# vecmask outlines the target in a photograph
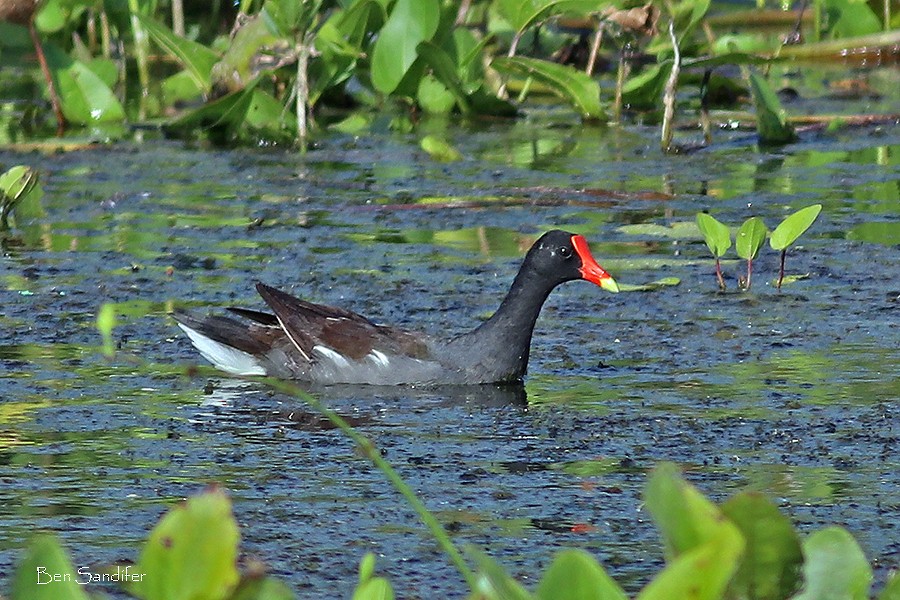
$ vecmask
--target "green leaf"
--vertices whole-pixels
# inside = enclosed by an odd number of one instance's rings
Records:
[[[532,600],[531,594],[506,572],[506,570],[489,556],[473,548],[468,548],[468,553],[474,560],[478,568],[476,576],[476,582],[474,587],[472,597],[482,600]]]
[[[9,169],[0,176],[0,195],[4,196],[14,203],[31,192],[37,184],[38,180],[38,172],[28,166],[18,165]]]
[[[53,535],[43,534],[34,538],[29,544],[24,557],[19,564],[12,581],[11,600],[89,600],[79,583],[85,581],[85,577],[78,574],[66,553]]]
[[[605,113],[600,102],[600,91],[598,83],[588,75],[570,66],[532,58],[516,57],[501,57],[493,59],[492,66],[502,73],[534,79],[549,86],[558,95],[572,104],[582,117],[589,119],[605,119]]]
[[[700,547],[719,533],[726,520],[717,507],[708,500],[695,488],[682,479],[675,465],[665,462],[656,467],[651,474],[645,490],[645,502],[663,536],[667,560],[671,560],[696,548]]]
[[[441,84],[444,90],[443,95],[451,94],[463,114],[469,113],[470,109],[468,99],[468,95],[463,88],[457,68],[449,54],[432,42],[427,41],[421,43],[418,47],[418,53],[432,69],[433,74],[431,78]],[[422,100],[422,83],[430,77],[426,76],[420,83],[419,95],[420,105]],[[421,107],[428,112],[425,105]]]
[[[9,215],[15,214],[16,225],[21,226],[45,216],[41,203],[43,196],[43,190],[39,183],[39,175],[37,171],[27,166],[19,165],[11,168],[0,176],[0,230],[9,229]]]
[[[868,596],[868,590],[872,580],[872,571],[864,554],[849,532],[839,527],[830,527],[811,533],[802,544],[805,560],[803,568],[804,578],[804,589],[792,600],[865,600]]]
[[[618,287],[620,292],[654,291],[663,287],[680,285],[680,279],[675,277],[668,277],[644,284],[632,284],[617,282]]]
[[[83,63],[70,59],[63,51],[53,44],[46,44],[45,52],[56,83],[64,115],[69,122],[83,125],[97,123],[123,121],[125,117],[124,109],[110,88],[92,71]]]
[[[108,357],[112,357],[115,353],[115,345],[113,340],[112,333],[116,323],[115,306],[113,303],[104,303],[97,312],[96,323],[97,329],[101,336],[103,342],[102,347],[103,354]]]
[[[256,80],[251,85],[241,90],[226,95],[214,101],[190,111],[173,119],[164,125],[164,129],[171,133],[178,133],[196,128],[213,129],[224,129],[227,135],[232,135],[246,119],[248,110],[253,101],[253,92],[256,86]]]
[[[352,600],[394,600],[394,593],[391,585],[387,579],[378,577],[367,580],[365,583],[359,585],[353,593]]]
[[[420,145],[422,149],[430,155],[432,159],[441,162],[454,162],[460,160],[462,156],[460,152],[443,140],[433,135],[427,135],[421,140]]]
[[[227,598],[235,588],[239,576],[236,565],[239,537],[237,524],[231,512],[231,503],[223,491],[212,490],[191,498],[170,510],[154,528],[140,555],[137,571],[145,576],[134,587],[139,597],[145,600],[221,600]]]
[[[766,238],[767,229],[762,219],[755,217],[751,217],[742,224],[735,237],[735,246],[738,256],[749,261],[755,259]]]
[[[707,540],[676,558],[640,592],[636,600],[666,600],[679,599],[702,600],[721,600],[729,582],[737,569],[743,548],[743,540],[737,528],[726,520],[722,520]]]
[[[509,23],[518,35],[528,27],[547,17],[555,6],[561,2],[558,0],[497,0],[496,5],[499,12]]]
[[[433,76],[429,74],[424,76],[420,79],[417,94],[417,102],[424,112],[436,115],[449,115],[456,103],[456,99],[446,86]]]
[[[856,0],[828,0],[824,3],[829,14],[829,20],[832,24],[829,30],[829,38],[842,39],[878,33],[883,29],[880,19],[864,1]]]
[[[900,572],[895,571],[886,584],[878,598],[878,600],[900,600]]]
[[[792,126],[787,122],[786,115],[776,94],[761,75],[755,72],[749,72],[749,81],[757,116],[757,131],[760,142],[764,144],[785,144],[795,141],[797,137]]]
[[[417,58],[417,47],[421,42],[432,39],[437,30],[440,19],[440,6],[438,0],[398,0],[377,37],[371,58],[371,77],[374,87],[382,93],[389,94],[395,91]]]
[[[368,552],[363,557],[360,562],[359,571],[359,584],[362,584],[372,578],[374,574],[376,559],[374,553]]]
[[[558,553],[553,562],[544,574],[535,593],[535,597],[540,600],[627,600],[627,596],[622,589],[605,571],[593,556],[582,550],[565,550]]]
[[[215,52],[200,44],[175,35],[171,30],[148,17],[137,14],[136,16],[152,39],[166,52],[177,59],[187,71],[195,82],[205,92],[209,92],[211,85],[211,69],[218,62],[219,58]]]
[[[667,60],[657,64],[649,66],[636,75],[628,79],[623,87],[623,102],[636,110],[656,110],[660,105],[666,82],[671,72],[673,61]]]
[[[698,213],[696,217],[696,221],[699,228],[709,249],[716,258],[722,257],[731,246],[731,237],[729,228],[707,213]]]
[[[789,519],[780,513],[775,505],[761,494],[750,492],[743,492],[729,499],[722,507],[722,511],[740,530],[746,542],[745,554],[734,580],[732,589],[736,592],[736,597],[749,598],[757,600],[778,600],[788,597],[797,590],[800,583],[800,569],[803,563],[803,557],[799,539]]]
[[[642,223],[623,225],[616,228],[617,231],[623,233],[631,235],[640,235],[658,237],[663,237],[676,240],[695,240],[700,232],[696,223],[692,221],[676,221],[667,226],[654,223]]]
[[[775,229],[772,233],[770,239],[770,245],[773,249],[778,251],[783,250],[789,247],[814,223],[822,209],[822,204],[815,204],[799,210],[785,218]]]

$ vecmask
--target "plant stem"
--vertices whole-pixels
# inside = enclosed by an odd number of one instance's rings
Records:
[[[313,35],[306,34],[301,36],[301,41],[297,51],[296,109],[297,129],[297,137],[301,145],[305,148],[308,135],[309,93],[308,70],[309,59],[312,49]]]
[[[604,31],[605,24],[602,22],[597,25],[597,28],[592,43],[589,57],[585,72],[589,75],[593,74],[601,45]]]
[[[129,0],[128,4],[129,8],[131,25],[134,39],[138,69],[138,74],[141,90],[138,114],[138,118],[143,121],[146,117],[147,101],[149,94],[149,41],[146,33],[138,18],[140,11],[138,0]]]
[[[674,123],[676,96],[678,79],[680,72],[681,62],[681,58],[677,40],[674,31],[674,19],[669,24],[669,36],[672,42],[674,55],[672,69],[665,86],[665,91],[663,100],[664,110],[661,137],[661,148],[664,154],[672,152],[672,142]]]
[[[716,271],[716,275],[718,283],[720,290],[725,291],[726,289],[726,285],[722,274],[719,257],[716,257],[715,265]]]
[[[747,259],[747,268],[746,275],[745,290],[749,290],[751,288],[752,266],[752,259]]]
[[[47,83],[52,107],[57,121],[57,135],[61,136],[66,126],[66,120],[62,110],[62,104],[54,83],[53,77],[42,48],[41,40],[35,25],[34,14],[28,21],[28,28],[35,50],[42,73]]]
[[[432,534],[441,548],[455,566],[472,590],[476,590],[476,575],[466,563],[464,559],[437,518],[433,515],[410,487],[383,457],[377,447],[367,438],[355,430],[339,415],[326,407],[317,399],[293,384],[272,378],[263,378],[266,384],[281,392],[301,399],[332,422],[359,447],[365,457],[370,460],[385,476],[399,493],[403,496]]]
[[[781,250],[779,276],[776,287],[780,290],[784,276],[785,270],[785,261],[787,248]]]

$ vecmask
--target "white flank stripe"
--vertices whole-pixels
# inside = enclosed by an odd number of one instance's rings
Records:
[[[267,375],[266,371],[252,355],[222,343],[216,341],[180,323],[179,327],[184,331],[200,354],[216,367],[226,372],[237,375]]]
[[[338,367],[345,368],[350,366],[346,358],[341,354],[332,349],[322,345],[313,345],[313,351],[330,360]]]
[[[378,366],[386,369],[389,365],[389,360],[385,354],[375,349],[373,349],[367,354],[367,358],[374,362]]]

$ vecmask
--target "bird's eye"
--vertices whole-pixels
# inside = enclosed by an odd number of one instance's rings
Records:
[[[568,246],[564,246],[559,248],[559,254],[564,258],[568,258],[570,257],[572,252],[570,248]]]

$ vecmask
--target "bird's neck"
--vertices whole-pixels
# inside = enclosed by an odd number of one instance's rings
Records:
[[[491,317],[468,335],[468,342],[474,347],[483,348],[485,353],[484,359],[496,361],[498,368],[508,370],[510,379],[518,379],[524,376],[527,367],[533,330],[542,307],[554,287],[536,274],[526,270],[518,273],[509,291],[497,310]]]

